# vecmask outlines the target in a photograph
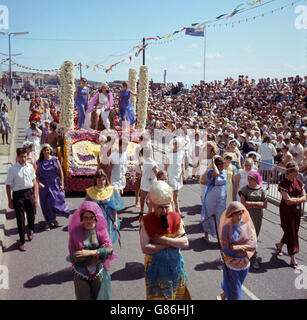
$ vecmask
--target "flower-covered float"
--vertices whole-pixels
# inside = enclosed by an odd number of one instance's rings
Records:
[[[98,157],[101,147],[100,136],[100,132],[92,130],[75,130],[69,131],[65,134],[64,142],[63,167],[65,179],[65,192],[76,192],[85,191],[85,189],[93,185],[93,177],[98,165]],[[128,156],[128,161],[126,177],[126,187],[123,191],[134,191],[136,179],[135,168],[136,162],[134,156],[135,148],[140,141],[139,140],[141,133],[137,131],[131,131],[128,139],[129,141],[127,150]],[[118,138],[122,136],[122,132],[120,127],[117,127],[113,134],[118,134]]]
[[[75,130],[74,122],[74,93],[75,89],[74,85],[75,81],[74,76],[74,63],[66,60],[61,68],[60,78],[61,76],[61,126],[63,129],[63,143],[60,154],[65,180],[65,192],[83,192],[87,188],[93,185],[93,178],[98,166],[98,157],[101,147],[101,135],[110,136],[117,140],[123,136],[129,141],[127,150],[128,156],[128,160],[126,178],[126,187],[124,191],[135,191],[136,174],[135,169],[136,161],[134,157],[137,144],[140,143],[140,137],[144,131],[146,123],[148,98],[148,80],[147,67],[142,69],[140,73],[140,91],[139,100],[142,102],[139,108],[138,113],[139,120],[137,124],[137,130],[133,129],[128,132],[123,133],[121,127],[117,127],[107,131],[101,131],[78,129]],[[129,69],[129,81],[132,87],[136,87],[137,78],[135,77],[136,71]],[[142,78],[145,73],[145,79]],[[142,112],[146,114],[141,116]]]

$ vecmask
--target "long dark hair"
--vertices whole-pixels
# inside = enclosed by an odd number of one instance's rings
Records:
[[[94,180],[94,186],[97,186],[97,179],[103,177],[103,175],[106,179],[106,187],[110,185],[110,183],[108,177],[106,173],[103,169],[98,169],[95,173],[93,180]]]
[[[53,150],[46,146],[46,147],[43,148],[40,152],[39,156],[39,160],[37,161],[42,162],[44,161],[44,156],[43,151],[47,148],[51,149],[50,150],[50,154],[52,157]]]

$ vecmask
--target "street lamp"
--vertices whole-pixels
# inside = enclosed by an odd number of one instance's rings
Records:
[[[10,110],[12,110],[12,75],[11,58],[12,54],[11,53],[11,36],[13,35],[15,36],[28,34],[30,32],[13,32],[9,33],[1,31],[0,30],[0,35],[6,35],[8,36],[9,44],[9,77],[10,95],[9,93],[10,101]],[[19,55],[21,54],[16,54]]]

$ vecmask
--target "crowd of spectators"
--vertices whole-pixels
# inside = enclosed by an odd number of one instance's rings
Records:
[[[223,81],[201,82],[197,85],[192,85],[191,89],[185,89],[181,82],[176,85],[166,86],[150,82],[148,111],[147,128],[152,129],[167,129],[171,131],[181,128],[199,130],[206,130],[206,140],[214,141],[220,149],[220,153],[228,149],[229,143],[235,141],[243,159],[250,152],[257,154],[258,160],[266,161],[273,156],[275,164],[285,166],[290,160],[294,160],[302,169],[306,168],[304,162],[307,144],[307,76],[303,78],[299,76],[280,79],[270,78],[256,80],[250,79],[246,76],[239,76],[237,80],[229,77]],[[58,124],[59,130],[60,110],[58,102],[59,92],[46,90],[34,92],[30,104],[31,115],[29,121],[34,121],[43,127],[46,120]],[[118,99],[120,88],[115,86],[111,88],[114,98],[114,104],[111,113],[112,120],[111,125],[118,125]],[[96,93],[98,88],[90,87],[89,92],[90,98]],[[76,111],[75,118],[76,124],[78,115]]]

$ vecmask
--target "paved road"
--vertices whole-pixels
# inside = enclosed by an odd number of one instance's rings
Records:
[[[61,300],[65,299],[70,300],[75,298],[70,265],[66,259],[68,252],[68,233],[67,229],[68,221],[65,217],[59,217],[60,226],[48,232],[44,231],[43,217],[39,209],[36,218],[36,233],[33,241],[26,243],[27,253],[20,253],[17,246],[18,234],[13,211],[7,213],[6,240],[4,254],[4,263],[9,269],[9,290],[0,290],[0,299],[20,299],[24,300],[36,299],[45,300],[50,299]],[[214,300],[220,291],[220,285],[222,278],[220,254],[216,240],[207,244],[202,238],[202,231],[200,225],[200,208],[199,185],[191,183],[184,186],[180,193],[180,205],[185,215],[184,219],[190,243],[189,249],[182,251],[189,277],[189,289],[193,300]],[[289,265],[289,258],[286,253],[281,257],[276,257],[274,245],[282,236],[277,206],[269,205],[265,211],[263,223],[258,243],[259,247],[258,251],[263,260],[262,267],[259,271],[251,271],[244,284],[244,299],[248,300],[255,299],[267,300],[278,299],[307,299],[307,290],[299,290],[295,288],[295,279],[299,276]],[[113,299],[120,300],[145,300],[145,289],[143,265],[143,255],[139,246],[137,210],[134,206],[134,195],[125,195],[125,208],[121,214],[123,218],[121,225],[121,231],[122,247],[115,245],[115,250],[119,257],[112,265],[110,270],[112,279]],[[297,256],[298,264],[307,265],[307,223],[302,221],[300,232],[300,252]],[[73,212],[84,199],[84,193],[67,197],[67,203]],[[24,132],[26,115],[21,115],[18,119],[16,142],[20,142]]]

